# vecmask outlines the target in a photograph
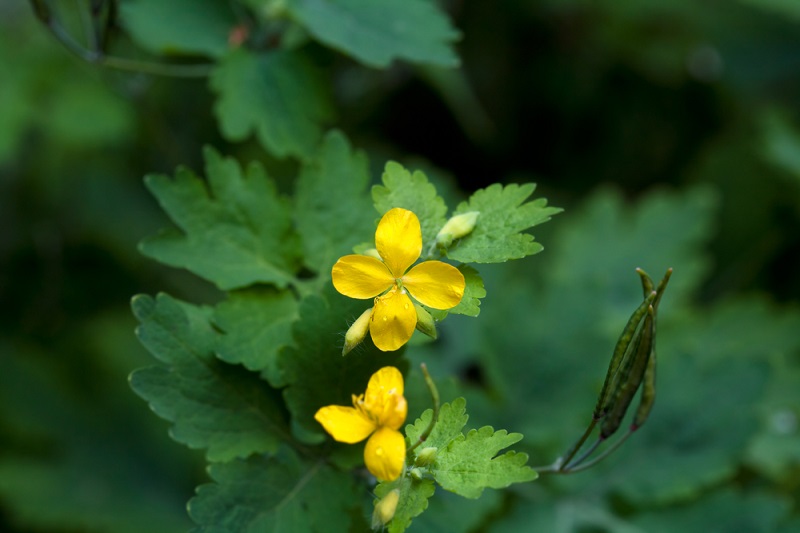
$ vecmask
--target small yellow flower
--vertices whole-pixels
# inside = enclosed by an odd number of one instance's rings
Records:
[[[409,268],[421,256],[422,240],[419,220],[413,212],[398,207],[388,211],[379,222],[375,236],[376,248],[382,260],[363,255],[348,255],[339,259],[332,269],[332,280],[337,291],[346,296],[359,299],[376,298],[370,320],[369,329],[375,345],[382,351],[396,351],[409,340],[417,324],[417,313],[409,294],[422,304],[435,309],[445,310],[457,306],[464,294],[465,280],[460,271],[451,265],[440,261],[426,261]]]
[[[364,461],[369,471],[379,480],[390,481],[398,478],[402,472],[406,451],[404,435],[398,431],[405,421],[407,413],[407,403],[403,395],[404,385],[402,374],[396,367],[385,367],[372,374],[365,393],[358,396],[352,395],[353,407],[332,405],[320,408],[315,414],[315,418],[336,441],[352,444],[357,443],[369,437],[364,450]]]

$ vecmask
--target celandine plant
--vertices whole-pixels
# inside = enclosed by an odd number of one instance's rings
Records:
[[[436,324],[454,313],[477,317],[486,292],[479,272],[470,264],[499,263],[532,255],[543,249],[526,230],[560,212],[541,199],[530,200],[535,185],[494,185],[475,193],[451,212],[425,175],[388,162],[379,185],[370,188],[365,155],[352,149],[341,133],[329,133],[315,155],[302,164],[291,197],[284,196],[257,162],[243,170],[237,162],[206,149],[205,180],[183,167],[174,176],[148,175],[146,183],[176,226],[141,242],[141,252],[168,265],[185,268],[227,292],[226,299],[214,306],[185,303],[165,294],[133,298],[139,339],[162,364],[133,372],[130,385],[160,416],[172,422],[171,435],[176,441],[205,452],[211,483],[199,487],[188,509],[200,531],[353,531],[384,527],[403,532],[424,509],[437,486],[467,498],[478,498],[486,487],[497,489],[538,478],[526,455],[504,450],[523,439],[521,434],[485,427],[464,432],[468,418],[464,398],[453,398],[441,405],[435,382],[422,367],[430,395],[430,409],[409,414],[404,379],[409,365],[402,355],[415,331],[436,339]],[[641,382],[654,388],[655,309],[667,280],[657,287],[642,273],[645,299],[622,332],[592,424],[573,449],[543,472],[575,471],[613,431],[601,433],[600,441],[580,455],[576,454],[601,419],[621,419]],[[652,395],[643,395],[642,404],[652,405]]]

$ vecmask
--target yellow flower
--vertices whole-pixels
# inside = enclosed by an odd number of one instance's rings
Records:
[[[357,443],[369,437],[364,450],[364,461],[369,471],[379,480],[390,481],[398,478],[402,472],[406,449],[404,436],[398,430],[405,421],[407,413],[407,403],[403,395],[404,385],[402,374],[396,367],[385,367],[372,374],[365,393],[358,396],[352,395],[353,407],[332,405],[320,408],[315,414],[315,418],[336,441],[352,444]]]
[[[426,261],[408,269],[421,256],[422,240],[419,220],[413,212],[400,208],[393,208],[386,213],[379,222],[375,235],[376,249],[382,260],[364,255],[348,255],[339,259],[332,269],[332,281],[337,291],[346,296],[359,299],[376,298],[370,319],[369,330],[375,345],[382,351],[397,350],[409,340],[417,323],[417,313],[409,294],[422,304],[435,309],[445,310],[456,306],[462,299],[466,282],[460,271],[451,265],[440,261]]]

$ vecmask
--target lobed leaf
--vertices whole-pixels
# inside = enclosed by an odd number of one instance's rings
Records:
[[[546,198],[525,202],[535,189],[535,184],[518,185],[514,184],[504,186],[495,184],[487,188],[477,191],[467,201],[460,203],[453,215],[476,211],[480,213],[476,226],[471,233],[459,240],[447,250],[447,256],[452,259],[466,263],[494,263],[521,258],[540,252],[543,248],[531,234],[520,233],[531,227],[548,221],[554,215],[562,211],[560,208],[548,207]]]
[[[168,265],[185,268],[227,290],[244,287],[256,283],[271,283],[280,288],[286,287],[294,278],[296,246],[287,205],[277,192],[274,184],[259,164],[252,164],[245,173],[234,159],[222,157],[210,147],[204,151],[206,162],[207,184],[186,168],[179,168],[174,179],[161,175],[148,175],[144,182],[179,229],[165,230],[142,241],[139,246],[142,253]]]
[[[352,149],[345,136],[339,132],[332,132],[326,136],[316,156],[303,167],[297,179],[295,195],[295,215],[297,230],[301,237],[305,267],[329,278],[331,265],[341,256],[350,253],[354,244],[366,240],[374,240],[374,213],[369,200],[365,193],[369,180],[368,162],[364,153]]]
[[[473,429],[465,436],[457,436],[445,449],[438,452],[431,471],[436,481],[445,489],[468,498],[478,498],[485,488],[504,488],[513,483],[531,481],[537,478],[538,474],[532,469],[525,465],[528,459],[527,454],[510,451],[496,457],[497,452],[521,440],[523,435],[516,433],[508,433],[504,430],[495,431],[489,425],[477,430]]]
[[[352,405],[352,395],[364,393],[371,374],[385,366],[397,366],[403,372],[407,365],[401,358],[402,351],[384,353],[377,350],[368,338],[354,350],[343,357],[341,353],[345,333],[350,323],[362,313],[370,304],[364,301],[349,299],[335,292],[329,285],[322,294],[313,294],[303,299],[300,305],[300,320],[293,325],[294,344],[281,352],[280,360],[288,386],[284,391],[284,397],[297,429],[306,433],[298,435],[309,440],[321,439],[326,434],[314,417],[315,412],[321,407],[328,405]]]
[[[158,0],[128,0],[120,3],[120,22],[139,46],[156,54],[198,54],[213,57],[219,57],[227,50],[229,33],[237,22],[229,3],[222,0],[172,0],[165,2]]]
[[[315,69],[298,51],[272,50],[259,54],[242,48],[231,51],[222,57],[210,80],[211,87],[219,96],[214,109],[223,137],[234,142],[244,141],[254,134],[265,149],[280,158],[293,156],[305,159],[312,155],[322,136],[322,124],[330,118],[332,109],[329,96]]]
[[[420,448],[433,447],[440,449],[446,448],[453,439],[462,435],[462,431],[469,418],[466,412],[466,399],[458,398],[451,403],[444,403],[440,408],[438,420],[431,433]],[[410,446],[416,443],[430,423],[433,413],[432,409],[427,409],[414,423],[406,426],[407,441]]]
[[[435,239],[436,234],[446,221],[445,217],[447,210],[444,200],[438,195],[435,188],[421,171],[416,171],[412,174],[401,165],[390,161],[386,165],[382,178],[383,185],[377,185],[372,187],[372,196],[376,210],[382,215],[393,208],[400,207],[413,211],[420,219],[423,243],[423,256],[426,249]]]
[[[259,372],[275,389],[285,385],[278,359],[281,348],[292,343],[291,327],[293,323],[298,317],[298,303],[292,292],[265,287],[259,287],[230,293],[227,300],[217,305],[213,317],[213,322],[221,331],[217,345],[217,357],[227,363],[244,365],[247,369]]]
[[[216,334],[210,324],[211,309],[179,302],[164,293],[154,299],[144,295],[136,296],[132,303],[134,314],[140,322],[137,332],[140,342],[158,359],[167,365],[149,367],[135,371],[130,378],[131,388],[148,402],[155,413],[174,424],[169,432],[173,439],[195,449],[204,449],[209,461],[225,461],[258,453],[275,453],[280,441],[290,437],[278,397],[255,375],[239,367],[223,363],[214,356]]]
[[[436,4],[429,0],[288,0],[287,6],[293,18],[310,32],[312,36],[321,42],[344,53],[369,66],[386,67],[395,59],[402,59],[417,63],[425,63],[454,68],[459,63],[451,45],[460,36]]]
[[[190,517],[200,526],[193,531],[197,533],[232,531],[245,533],[290,532],[334,532],[349,531],[351,524],[351,512],[360,500],[354,496],[358,491],[349,475],[334,470],[321,460],[304,460],[288,448],[283,448],[275,457],[258,457],[211,465],[208,471],[214,483],[200,486],[188,506]]]

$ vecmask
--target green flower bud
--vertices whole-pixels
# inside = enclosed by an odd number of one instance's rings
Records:
[[[370,308],[365,311],[359,317],[350,327],[346,333],[345,338],[345,342],[342,353],[343,356],[350,352],[353,348],[363,341],[369,329],[369,324],[372,308]]]
[[[437,333],[435,325],[435,321],[428,311],[418,304],[414,304],[417,315],[416,329],[433,339],[437,339]]]
[[[435,447],[426,447],[421,450],[417,455],[414,464],[417,466],[422,467],[430,465],[433,461],[439,449]]]
[[[415,467],[410,470],[410,474],[412,478],[418,481],[422,481],[424,477],[424,473],[422,469],[417,467]]]
[[[441,229],[436,236],[436,244],[441,247],[447,247],[451,245],[454,240],[461,238],[472,232],[476,225],[480,213],[476,210],[451,217]]]
[[[383,528],[394,516],[399,501],[400,493],[399,489],[393,489],[374,505],[375,506],[372,518],[372,529],[377,530]]]

